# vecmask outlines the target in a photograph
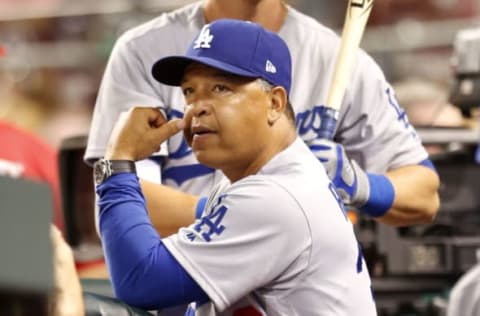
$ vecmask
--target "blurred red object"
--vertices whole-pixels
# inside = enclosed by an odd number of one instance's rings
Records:
[[[7,51],[5,47],[4,46],[0,44],[0,58],[3,57],[5,57],[7,55]]]
[[[54,208],[52,216],[53,221],[60,230],[63,230],[63,217],[61,207],[60,184],[57,157],[58,151],[33,134],[14,125],[6,121],[0,120],[0,175],[16,178],[22,178],[49,184],[51,190]]]

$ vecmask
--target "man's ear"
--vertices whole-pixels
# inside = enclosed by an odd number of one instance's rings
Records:
[[[282,86],[277,86],[272,89],[270,94],[271,100],[271,104],[268,110],[268,121],[269,125],[273,125],[285,112],[288,100],[286,91]]]

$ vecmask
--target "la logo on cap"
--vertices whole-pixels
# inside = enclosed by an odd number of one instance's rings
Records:
[[[211,48],[210,44],[213,40],[214,36],[210,34],[210,32],[209,25],[205,25],[202,29],[199,35],[195,41],[194,48],[193,46],[194,49],[203,48]]]

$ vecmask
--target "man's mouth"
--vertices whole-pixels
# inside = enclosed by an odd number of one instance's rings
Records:
[[[193,136],[198,135],[202,135],[214,132],[212,130],[206,127],[199,126],[197,127],[192,127],[191,129],[191,133]]]

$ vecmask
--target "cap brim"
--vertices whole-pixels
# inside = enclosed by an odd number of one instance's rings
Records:
[[[180,86],[182,80],[186,69],[191,63],[196,62],[236,75],[255,78],[259,75],[253,73],[220,61],[204,57],[170,56],[172,57],[166,57],[161,59],[154,64],[152,68],[152,76],[158,81],[164,84],[174,86]]]

